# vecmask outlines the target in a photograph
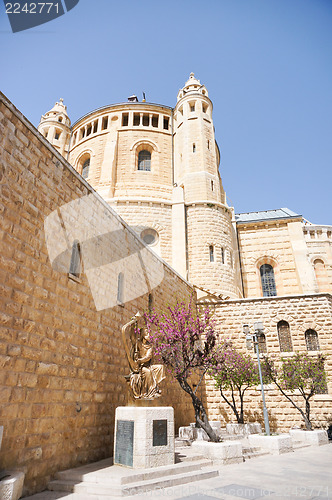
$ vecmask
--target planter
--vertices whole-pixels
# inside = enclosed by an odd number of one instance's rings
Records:
[[[196,428],[195,423],[191,423],[189,426],[179,427],[179,438],[188,440],[193,441],[209,441],[209,438],[205,431],[201,428]],[[221,422],[217,421],[209,421],[212,428],[219,437],[221,436]]]
[[[242,443],[239,441],[228,441],[219,443],[199,441],[192,442],[193,449],[198,452],[203,456],[213,461],[214,464],[220,464],[224,465],[228,464],[241,463],[243,462],[242,449]]]
[[[262,433],[261,423],[249,423],[241,424],[237,423],[233,423],[231,424],[226,424],[226,430],[227,434],[232,435],[241,435],[246,436],[250,434],[258,434]]]
[[[275,436],[269,436],[254,434],[248,436],[249,443],[253,447],[258,447],[265,451],[275,455],[291,452],[293,451],[292,440],[289,434],[283,434]]]
[[[5,477],[0,480],[0,500],[17,500],[21,497],[23,489],[24,477],[25,476],[23,472],[13,471],[4,471]]]
[[[292,429],[289,433],[293,442],[296,443],[301,443],[309,445],[318,446],[324,445],[329,443],[327,432],[324,430],[311,430],[313,431],[308,430]]]

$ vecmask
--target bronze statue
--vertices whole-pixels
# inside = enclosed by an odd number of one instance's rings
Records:
[[[149,341],[149,336],[146,326],[140,326],[142,318],[138,312],[129,322],[122,327],[122,337],[129,365],[131,369],[131,374],[125,378],[130,386],[134,399],[154,399],[161,396],[161,391],[158,384],[165,378],[164,371],[164,366],[161,364],[152,364],[153,350],[151,343]],[[130,342],[130,349],[128,346],[127,339],[128,335]]]

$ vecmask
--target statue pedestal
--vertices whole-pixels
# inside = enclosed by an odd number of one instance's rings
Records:
[[[174,447],[174,409],[171,407],[120,407],[116,408],[115,423],[114,456],[113,465],[121,465],[133,468],[140,468],[142,469],[174,464],[174,458],[175,454]]]

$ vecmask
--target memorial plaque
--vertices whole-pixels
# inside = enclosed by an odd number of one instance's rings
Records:
[[[114,463],[115,463],[132,467],[133,465],[133,453],[134,431],[134,421],[124,420],[117,420],[116,437],[116,441],[115,456]]]
[[[163,420],[153,420],[153,446],[167,446],[167,420],[165,419]]]

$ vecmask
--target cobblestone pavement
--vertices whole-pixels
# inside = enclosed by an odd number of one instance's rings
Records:
[[[193,482],[186,485],[159,489],[139,495],[118,497],[76,494],[61,492],[44,492],[25,498],[25,500],[115,500],[128,498],[132,500],[155,499],[180,500],[239,500],[243,499],[254,500],[286,500],[290,499],[309,500],[332,500],[332,443],[318,447],[309,447],[297,450],[292,453],[276,456],[269,455],[249,460],[241,464],[223,466],[219,468],[219,477],[211,479]]]

